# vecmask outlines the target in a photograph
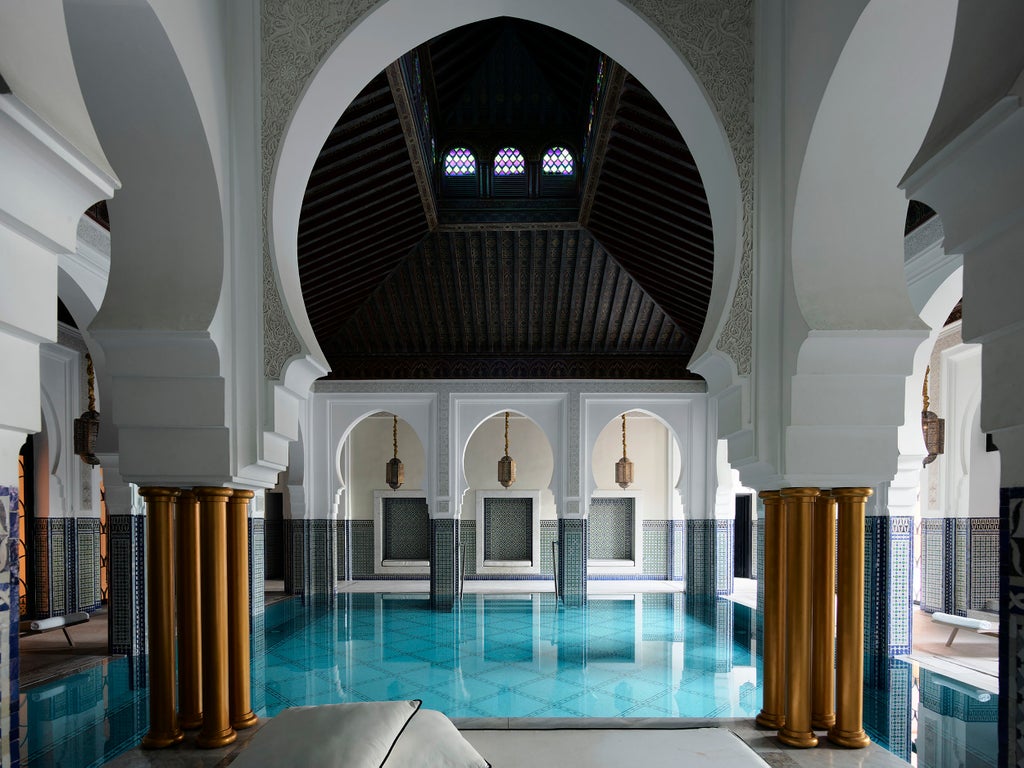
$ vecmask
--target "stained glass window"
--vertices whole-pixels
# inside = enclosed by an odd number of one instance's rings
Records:
[[[525,173],[525,161],[521,152],[513,147],[505,147],[498,152],[494,159],[494,167],[493,172],[495,176],[502,176],[519,175]]]
[[[476,172],[476,161],[474,156],[468,148],[462,147],[455,147],[448,152],[445,158],[444,167],[444,172],[445,176],[457,176],[474,175]]]
[[[542,169],[543,173],[569,176],[574,173],[574,163],[572,154],[567,148],[555,146],[549,149],[545,152],[542,161]]]

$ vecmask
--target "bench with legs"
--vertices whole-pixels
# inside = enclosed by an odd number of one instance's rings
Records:
[[[998,627],[985,620],[966,617],[937,612],[931,615],[933,622],[953,627],[945,645],[949,647],[961,629],[967,629],[983,635],[998,636]]]
[[[78,612],[65,615],[52,617],[32,621],[29,626],[30,632],[36,634],[60,628],[65,636],[69,645],[73,647],[74,643],[67,630],[68,627],[87,622],[90,620],[90,615],[85,612]]]

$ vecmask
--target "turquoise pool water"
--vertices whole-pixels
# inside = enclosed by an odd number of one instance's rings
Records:
[[[560,608],[551,594],[467,596],[458,612],[432,612],[424,595],[339,594],[336,605],[304,605],[298,598],[271,605],[253,635],[252,689],[254,710],[261,716],[273,716],[287,706],[414,697],[452,717],[754,717],[761,707],[760,664],[756,654],[756,612],[727,600],[686,600],[682,593],[592,597],[586,609]],[[22,692],[22,755],[31,766],[96,766],[137,744],[149,725],[144,666],[120,657],[87,671]],[[866,701],[865,722],[872,736],[909,761],[914,756],[911,730],[917,714],[909,708],[917,688],[904,661],[888,660],[878,673],[890,683]],[[921,706],[935,706],[935,715],[922,720],[930,734],[945,716],[968,713],[976,732],[993,710],[995,695],[983,702],[972,700],[969,691],[944,688],[938,676],[922,677]],[[907,679],[905,693],[890,681]]]

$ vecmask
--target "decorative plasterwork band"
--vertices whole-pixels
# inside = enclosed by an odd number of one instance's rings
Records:
[[[722,119],[738,166],[743,210],[743,247],[736,294],[717,347],[734,359],[740,374],[749,374],[752,350],[752,222],[753,166],[753,37],[752,0],[695,0],[683,4],[673,0],[623,0],[651,22],[689,62]],[[264,231],[268,224],[268,196],[274,163],[286,123],[312,74],[339,38],[384,0],[261,0],[262,131],[262,190]],[[285,312],[270,255],[268,238],[264,238],[263,295],[264,337],[264,374],[270,379],[279,379],[288,359],[302,350]]]
[[[672,0],[623,0],[657,28],[690,65],[722,120],[737,166],[742,198],[742,252],[737,285],[728,318],[716,347],[732,358],[740,375],[751,373],[752,341],[753,160],[754,156],[753,91],[754,74],[753,15],[753,0],[692,0],[683,4]]]

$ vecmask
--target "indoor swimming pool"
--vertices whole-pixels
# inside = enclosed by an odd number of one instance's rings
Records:
[[[253,635],[252,693],[254,711],[264,718],[290,706],[388,699],[422,699],[424,707],[441,710],[450,717],[754,717],[761,707],[755,610],[728,600],[689,600],[681,593],[591,597],[585,610],[560,607],[552,594],[467,594],[459,611],[432,612],[425,594],[340,594],[336,606],[304,604],[295,598],[270,605]],[[31,766],[95,766],[137,745],[149,722],[143,669],[120,657],[72,676],[22,691],[22,755]],[[867,697],[865,723],[874,738],[908,761],[914,756],[912,735],[919,730],[930,738],[976,742],[990,726],[994,743],[996,697],[942,682],[941,676],[921,670],[920,691],[909,664],[893,659],[868,672],[886,678],[885,698]]]

